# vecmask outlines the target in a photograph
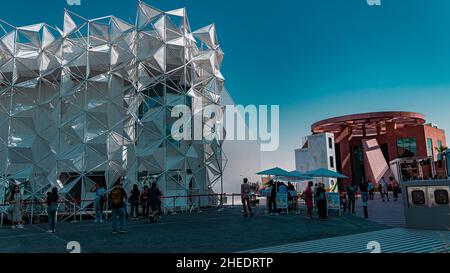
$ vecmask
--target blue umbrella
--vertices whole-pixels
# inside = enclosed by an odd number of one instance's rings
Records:
[[[287,171],[278,167],[277,167],[275,168],[274,168],[263,171],[256,173],[258,175],[262,175],[279,176],[285,176],[289,177],[291,176],[290,172]]]
[[[329,178],[341,178],[345,179],[348,178],[348,177],[340,173],[330,170],[323,168],[319,168],[319,169],[307,172],[305,174],[312,177],[320,177],[322,178],[322,182],[323,184],[323,179],[324,177]],[[334,190],[337,185],[336,183],[332,190],[333,192]]]
[[[290,172],[292,178],[295,178],[297,180],[307,180],[312,179],[312,176],[307,175],[298,171],[295,170]]]
[[[342,178],[344,179],[348,178],[348,177],[340,173],[330,170],[324,168],[320,168],[320,169],[315,170],[304,173],[305,175],[313,177],[320,177],[325,178],[323,177],[332,178]]]

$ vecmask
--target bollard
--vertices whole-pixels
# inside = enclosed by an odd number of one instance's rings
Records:
[[[234,193],[232,193],[232,208],[234,208]]]

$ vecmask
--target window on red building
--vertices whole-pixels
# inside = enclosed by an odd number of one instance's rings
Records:
[[[397,140],[397,144],[398,156],[401,158],[410,157],[414,157],[416,154],[417,148],[416,139],[414,138],[401,138]]]

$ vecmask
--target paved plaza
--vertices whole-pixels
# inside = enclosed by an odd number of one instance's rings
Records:
[[[326,222],[305,219],[304,210],[297,214],[274,216],[265,215],[265,206],[258,206],[255,210],[255,216],[251,218],[243,218],[241,207],[226,207],[222,210],[210,209],[200,212],[164,216],[157,224],[151,224],[147,221],[127,222],[127,234],[112,235],[110,221],[100,224],[89,221],[57,224],[57,234],[46,234],[47,224],[26,225],[24,230],[12,230],[6,227],[0,230],[0,252],[39,253],[65,253],[68,241],[79,241],[83,253],[181,253],[254,252],[370,252],[365,248],[368,242],[374,240],[381,241],[387,247],[392,247],[401,242],[412,246],[408,248],[397,246],[397,251],[414,252],[412,241],[422,245],[420,252],[444,251],[437,232],[411,231],[400,227],[404,220],[394,220],[402,216],[401,201],[386,203],[375,200],[369,203],[369,212],[373,219],[366,220],[360,217],[362,209],[358,206],[356,215],[331,216]]]
[[[78,241],[81,245],[82,252],[127,252],[152,253],[223,252],[236,252],[291,243],[379,230],[387,228],[385,226],[356,217],[347,215],[342,217],[334,216],[325,222],[307,220],[303,214],[293,214],[281,216],[269,216],[264,214],[264,207],[258,207],[253,218],[243,218],[240,206],[219,211],[215,209],[189,214],[181,214],[164,216],[157,224],[150,224],[149,221],[127,222],[128,234],[112,235],[110,222],[99,224],[88,221],[73,223],[64,223],[57,225],[57,234],[46,234],[47,224],[27,225],[24,230],[18,230],[4,229],[0,230],[0,252],[27,252],[42,253],[67,252],[66,246],[69,241]]]

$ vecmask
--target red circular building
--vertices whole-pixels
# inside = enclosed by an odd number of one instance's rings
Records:
[[[363,177],[377,183],[381,178],[393,175],[389,167],[391,161],[401,158],[431,158],[437,160],[436,147],[446,146],[445,131],[431,124],[427,124],[424,115],[412,112],[390,111],[392,112],[378,112],[348,115],[326,119],[312,124],[312,134],[333,133],[335,139],[336,169],[358,183]]]

